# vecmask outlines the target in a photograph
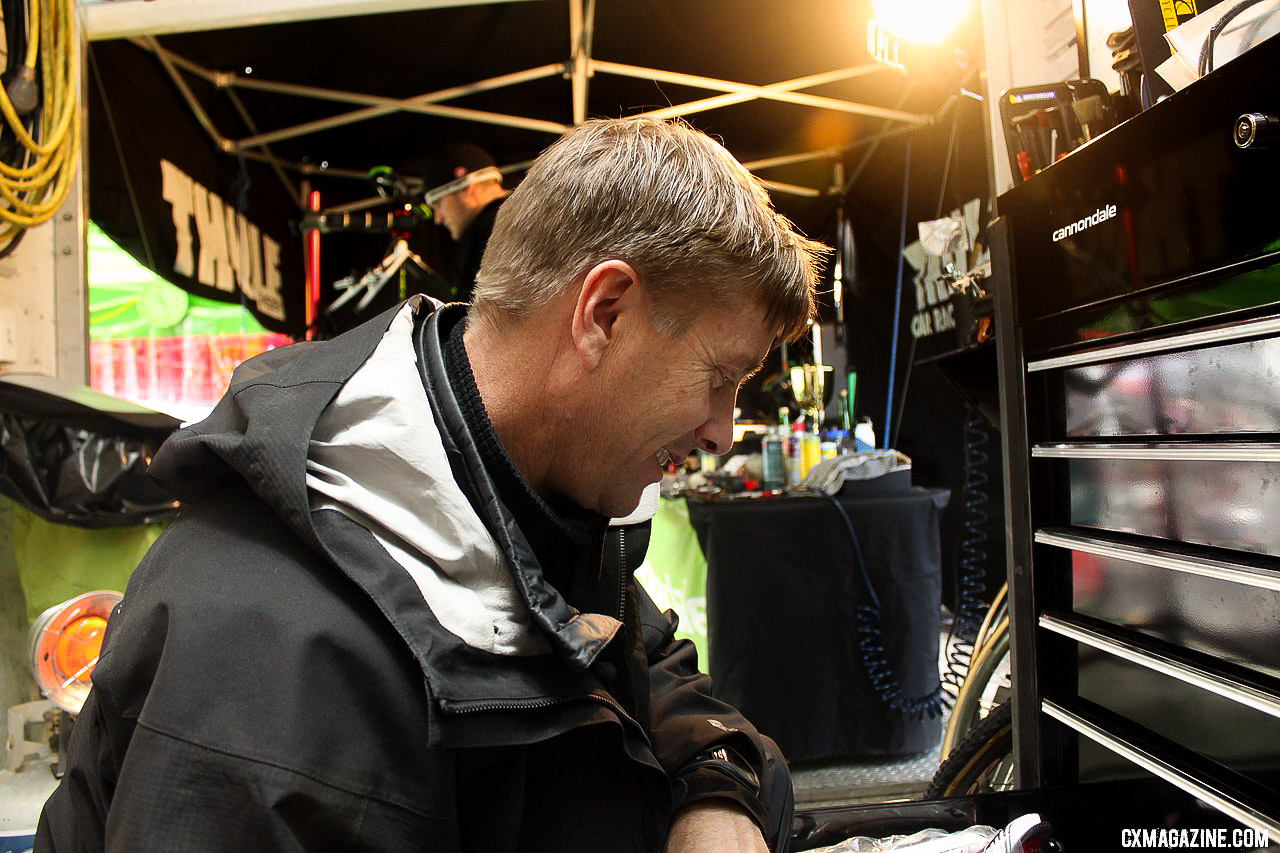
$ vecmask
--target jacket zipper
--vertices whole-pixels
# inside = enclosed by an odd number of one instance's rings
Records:
[[[619,622],[625,622],[626,590],[627,569],[625,535],[625,530],[621,526],[618,530],[619,552],[619,576],[618,617]]]
[[[606,705],[616,712],[620,718],[633,727],[640,735],[646,745],[652,751],[653,747],[647,734],[641,726],[609,695],[592,691],[579,694],[563,694],[558,696],[521,700],[498,700],[473,704],[464,704],[442,699],[437,700],[443,710],[455,714],[466,714],[493,711],[510,710],[514,711],[544,709],[578,700],[587,699]]]
[[[618,577],[617,620],[625,623],[626,592],[627,566],[625,529],[621,527],[617,528],[619,556],[618,565]],[[607,550],[605,541],[602,541],[597,571],[597,589],[603,580],[603,573]]]

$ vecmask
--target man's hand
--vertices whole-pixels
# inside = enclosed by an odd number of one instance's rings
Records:
[[[666,853],[740,853],[745,850],[751,853],[769,853],[759,828],[742,808],[728,800],[711,799],[699,801],[684,807],[675,813],[665,847]]]

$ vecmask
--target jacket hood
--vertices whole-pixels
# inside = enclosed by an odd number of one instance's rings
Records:
[[[231,478],[243,478],[305,540],[318,547],[312,525],[304,475],[311,433],[317,420],[346,381],[375,349],[396,313],[393,309],[330,342],[302,342],[267,352],[246,361],[235,370],[229,388],[206,419],[174,433],[159,450],[147,472],[167,491],[181,502],[193,502],[226,484]]]
[[[334,398],[317,421],[311,435],[306,477],[312,511],[337,510],[365,528],[415,583],[440,623],[474,649],[502,655],[528,655],[548,652],[546,641],[535,625],[500,546],[455,479],[423,382],[413,343],[414,316],[407,305],[393,319],[381,342]]]

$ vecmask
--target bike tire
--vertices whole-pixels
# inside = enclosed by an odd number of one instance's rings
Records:
[[[1011,759],[1013,742],[1012,731],[1012,702],[1006,702],[996,708],[964,737],[935,773],[925,794],[926,799],[967,795],[986,792],[983,783],[989,773],[1003,762]]]

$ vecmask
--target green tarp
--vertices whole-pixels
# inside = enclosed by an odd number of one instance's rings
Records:
[[[0,512],[0,519],[8,518],[10,526],[9,537],[25,602],[28,622],[33,622],[44,610],[85,592],[101,589],[124,590],[130,575],[165,526],[159,523],[126,527],[91,529],[48,522],[8,499],[0,497],[6,511]]]

